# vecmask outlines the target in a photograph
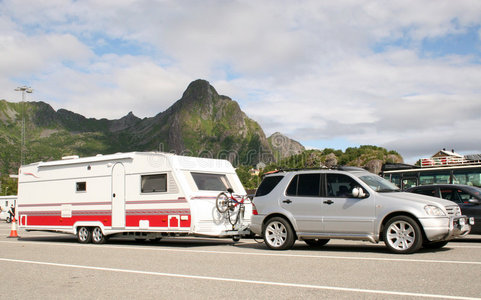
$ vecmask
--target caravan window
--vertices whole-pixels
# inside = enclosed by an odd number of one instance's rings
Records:
[[[226,191],[230,186],[227,179],[225,175],[217,174],[194,173],[191,173],[194,180],[197,186],[198,190],[219,191]]]
[[[86,182],[76,182],[76,191],[78,192],[82,192],[86,191]]]
[[[156,174],[154,175],[142,175],[141,178],[141,192],[144,193],[167,192],[167,174]]]

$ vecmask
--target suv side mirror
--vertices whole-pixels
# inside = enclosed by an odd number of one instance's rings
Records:
[[[352,192],[352,196],[356,198],[365,198],[366,196],[366,195],[363,188],[361,187],[357,187],[353,188]]]

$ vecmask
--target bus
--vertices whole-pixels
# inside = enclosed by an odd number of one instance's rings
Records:
[[[381,176],[397,185],[397,186],[403,190],[414,186],[432,184],[461,184],[481,187],[481,161],[475,161],[467,160],[462,162],[441,164],[433,164],[417,166],[402,164],[385,164],[382,169]]]

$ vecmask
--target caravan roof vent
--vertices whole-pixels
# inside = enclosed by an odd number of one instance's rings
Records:
[[[62,161],[63,160],[78,159],[80,157],[77,155],[73,155],[69,156],[66,156],[62,157]]]

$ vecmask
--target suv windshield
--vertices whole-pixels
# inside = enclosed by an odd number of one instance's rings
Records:
[[[396,192],[401,190],[395,185],[379,176],[373,175],[364,175],[359,177],[362,181],[368,185],[374,190],[378,192]]]

